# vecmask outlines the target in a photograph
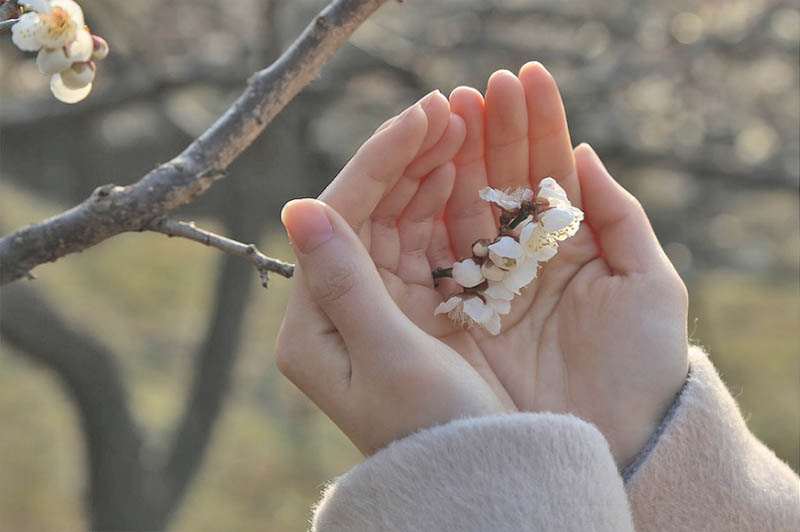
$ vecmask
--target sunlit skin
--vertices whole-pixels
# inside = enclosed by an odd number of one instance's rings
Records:
[[[569,412],[595,424],[604,433],[620,468],[630,463],[643,448],[687,376],[686,289],[665,256],[639,203],[610,177],[590,147],[583,145],[573,150],[561,99],[553,77],[538,63],[529,63],[516,75],[504,70],[494,73],[489,80],[485,98],[475,89],[459,87],[449,97],[427,102],[428,127],[419,131],[422,149],[399,165],[407,170],[379,181],[372,178],[384,162],[404,155],[372,153],[369,140],[363,150],[319,198],[340,213],[358,233],[394,302],[420,330],[456,351],[478,373],[506,410]],[[480,328],[464,329],[443,315],[433,316],[434,308],[456,289],[447,279],[435,288],[430,271],[470,255],[474,241],[497,236],[497,212],[477,197],[479,188],[533,187],[550,175],[565,189],[572,203],[583,210],[586,218],[577,234],[561,244],[557,255],[542,267],[538,278],[514,300],[511,313],[503,318],[501,335],[492,336]],[[294,290],[287,312],[288,330],[304,290]],[[465,140],[450,161],[451,144]]]

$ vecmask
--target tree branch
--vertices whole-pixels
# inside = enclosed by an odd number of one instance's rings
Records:
[[[0,21],[10,21],[10,19],[15,19],[19,17],[21,13],[21,9],[18,4],[17,0],[11,0],[5,1],[0,2]]]
[[[0,330],[3,340],[54,372],[74,401],[80,418],[87,449],[86,456],[89,475],[88,492],[92,513],[91,530],[107,530],[116,523],[124,522],[128,528],[137,528],[142,515],[148,512],[143,506],[144,478],[139,459],[142,446],[142,435],[131,411],[123,380],[112,353],[89,335],[77,330],[63,319],[38,292],[24,285],[5,287],[2,291],[2,312],[0,316]],[[129,501],[128,506],[120,501]]]
[[[19,230],[0,239],[0,285],[24,277],[35,266],[93,246],[121,232],[146,230],[154,221],[163,217],[202,194],[216,181],[224,176],[227,167],[261,132],[278,113],[302,88],[315,79],[326,62],[360,24],[387,0],[334,0],[314,20],[276,62],[251,77],[245,90],[222,117],[172,161],[161,165],[132,185],[126,186],[105,185],[98,188],[85,201],[69,210],[44,221]]]
[[[186,222],[163,218],[153,222],[148,228],[152,231],[159,232],[171,237],[180,237],[195,241],[220,250],[226,253],[239,256],[243,258],[254,265],[258,271],[264,288],[268,288],[268,272],[274,272],[288,278],[292,277],[294,270],[294,265],[266,256],[252,244],[245,244],[197,227],[194,222]]]

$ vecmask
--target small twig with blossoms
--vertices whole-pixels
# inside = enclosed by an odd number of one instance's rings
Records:
[[[104,185],[98,188],[81,204],[39,223],[21,229],[0,239],[0,285],[25,277],[36,265],[54,261],[68,254],[81,251],[123,232],[148,230],[153,223],[192,201],[225,175],[226,169],[255,139],[271,121],[305,86],[316,78],[324,65],[360,24],[387,0],[334,0],[312,21],[290,47],[269,67],[252,75],[243,93],[213,125],[174,159],[157,167],[135,183],[127,186]]]
[[[57,99],[65,103],[76,103],[86,98],[92,90],[96,69],[96,62],[105,58],[109,52],[109,46],[103,38],[91,34],[85,23],[83,11],[74,0],[17,0],[24,11],[15,24],[11,27],[13,43],[23,51],[37,52],[36,63],[37,67],[42,74],[50,77],[50,87],[53,94]]]
[[[501,332],[501,316],[510,313],[512,300],[537,277],[541,264],[551,259],[558,252],[558,242],[575,235],[583,218],[583,211],[571,205],[563,188],[551,177],[541,180],[536,192],[526,188],[504,191],[486,187],[478,192],[483,200],[495,204],[500,210],[498,234],[496,238],[478,240],[473,244],[471,257],[461,259],[450,268],[438,268],[431,273],[435,281],[443,277],[452,277],[460,287],[460,292],[450,297],[435,309],[434,314],[447,314],[454,321],[466,326],[481,326],[494,336]]]
[[[292,277],[294,270],[294,265],[266,256],[252,244],[246,244],[197,227],[194,222],[185,222],[164,218],[154,222],[150,226],[150,230],[162,233],[170,237],[180,237],[195,241],[231,254],[242,257],[254,265],[259,273],[263,287],[267,289],[269,280],[268,275],[271,271],[288,278]]]

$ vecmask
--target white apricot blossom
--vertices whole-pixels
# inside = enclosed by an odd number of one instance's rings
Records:
[[[541,263],[548,261],[558,252],[559,242],[575,235],[583,218],[583,212],[571,204],[564,189],[552,178],[544,178],[535,192],[529,189],[501,190],[485,187],[478,192],[481,198],[496,205],[502,209],[498,234],[495,238],[478,240],[472,245],[472,256],[454,263],[451,272],[453,279],[463,288],[463,292],[447,299],[435,309],[434,314],[446,314],[457,323],[468,326],[479,325],[495,336],[501,332],[501,316],[510,313],[512,300],[537,277]]]
[[[82,9],[74,0],[22,0],[18,3],[28,9],[12,27],[12,42],[23,51],[37,52],[36,65],[40,72],[51,77],[50,88],[56,98],[66,103],[74,103],[83,99],[91,92],[95,71],[94,60],[101,60],[108,55],[108,45],[102,38],[92,35],[86,26]]]
[[[12,41],[23,51],[44,51],[49,54],[60,49],[73,62],[87,61],[92,56],[93,46],[91,35],[85,25],[83,12],[80,6],[73,0],[22,0],[20,4],[33,10],[22,15],[17,23],[12,26]]]

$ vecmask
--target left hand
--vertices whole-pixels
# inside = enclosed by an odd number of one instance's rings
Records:
[[[450,160],[463,141],[464,125],[460,118],[450,115],[448,101],[436,92],[388,123],[369,139],[322,196],[342,214],[316,200],[300,200],[287,203],[282,215],[298,259],[296,278],[276,346],[278,367],[332,419],[365,455],[371,454],[392,441],[424,428],[459,418],[513,411],[513,404],[495,378],[494,388],[452,348],[421,330],[407,318],[391,298],[399,298],[405,285],[385,285],[374,262],[353,229],[370,228],[370,216],[388,187],[400,194],[414,193],[421,180],[426,192],[404,210],[411,220],[427,218],[425,213],[448,193],[455,170]],[[387,243],[383,238],[365,242],[374,253]],[[444,193],[435,189],[444,185]]]

